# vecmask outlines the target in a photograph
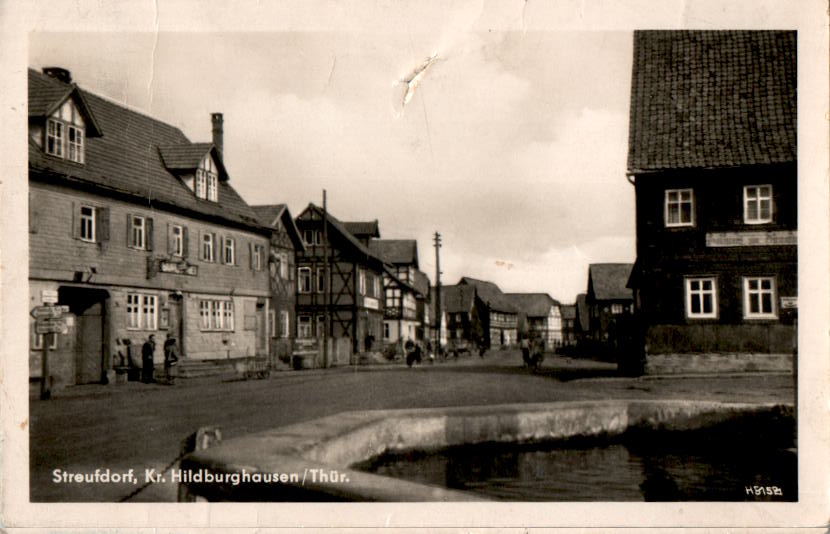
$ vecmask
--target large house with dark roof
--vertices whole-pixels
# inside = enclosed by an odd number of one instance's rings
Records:
[[[563,344],[563,320],[559,302],[546,293],[508,293],[503,294],[518,312],[517,321],[518,332],[527,335],[533,339],[540,339],[544,342],[546,349],[553,350]]]
[[[585,299],[589,316],[588,326],[589,336],[596,346],[600,346],[612,350],[616,350],[621,333],[619,330],[627,317],[631,317],[634,313],[633,292],[626,287],[633,265],[628,263],[600,263],[589,265],[587,294]]]
[[[296,250],[305,251],[305,246],[288,208],[285,204],[251,206],[263,225],[271,229],[270,243],[268,257],[269,284],[271,293],[268,323],[270,336],[270,352],[273,357],[287,361],[293,353],[293,341],[296,334],[296,301],[297,287],[295,282],[296,264]]]
[[[352,353],[380,350],[381,346],[385,299],[383,288],[383,276],[387,271],[385,262],[367,246],[370,235],[363,240],[348,230],[346,225],[313,203],[295,218],[295,222],[304,242],[304,250],[297,250],[297,332],[297,339],[321,338],[327,335],[337,340],[347,339]],[[320,364],[326,366],[339,363],[331,360]],[[374,231],[368,229],[369,234],[376,234],[376,221]]]
[[[267,355],[269,342],[266,321],[269,297],[267,255],[270,232],[233,188],[222,158],[222,114],[212,114],[213,143],[192,143],[178,128],[93,94],[73,83],[69,72],[60,67],[28,72],[29,230],[29,280],[31,307],[57,297],[57,304],[69,306],[68,329],[50,343],[50,379],[57,385],[109,381],[117,369],[141,364],[141,344],[152,334],[156,334],[156,362],[163,361],[162,346],[167,333],[175,338],[181,355],[187,360]],[[44,337],[32,329],[30,349],[30,377],[40,381]]]
[[[647,369],[666,369],[694,360],[687,355],[699,352],[723,357],[705,360],[723,369],[787,367],[787,355],[792,355],[795,332],[794,321],[797,304],[797,260],[796,31],[639,31],[635,33],[629,133],[628,176],[636,191],[637,260],[630,279],[643,331]]]

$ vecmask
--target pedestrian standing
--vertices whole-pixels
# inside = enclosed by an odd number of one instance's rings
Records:
[[[150,334],[147,341],[142,345],[142,382],[147,383],[153,382],[153,370],[155,346],[155,335]]]
[[[174,377],[172,376],[171,367],[177,365],[178,360],[175,337],[170,333],[168,333],[167,338],[164,344],[164,363],[165,377],[167,384],[172,385],[174,381]]]

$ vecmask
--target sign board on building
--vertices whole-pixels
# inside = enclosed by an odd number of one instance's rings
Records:
[[[66,323],[63,319],[46,317],[47,318],[40,318],[36,321],[35,328],[37,334],[58,333],[65,334],[69,331]]]
[[[375,310],[379,310],[379,301],[376,299],[369,297],[364,297],[363,302],[364,307]]]
[[[198,274],[198,266],[189,264],[184,261],[176,262],[178,261],[163,260],[159,260],[159,271],[163,273],[184,274],[184,275],[195,276]]]
[[[58,301],[58,290],[41,290],[41,299],[44,304],[56,304]]]
[[[49,317],[58,318],[62,315],[69,312],[69,306],[65,305],[58,306],[40,306],[34,307],[29,314],[36,319]]]
[[[751,232],[711,232],[706,234],[706,247],[729,247],[752,246],[768,246],[797,245],[797,231],[753,231]]]
[[[780,305],[781,309],[797,309],[797,296],[793,297],[781,297],[781,303]]]

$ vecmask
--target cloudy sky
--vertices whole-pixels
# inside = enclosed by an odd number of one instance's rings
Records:
[[[69,69],[80,86],[180,127],[192,141],[210,140],[209,112],[220,111],[225,115],[225,157],[233,185],[249,203],[287,203],[295,216],[311,201],[319,204],[325,187],[331,213],[342,220],[379,220],[382,238],[417,238],[422,269],[435,279],[433,232],[442,233],[442,282],[455,283],[462,274],[493,280],[505,291],[542,291],[568,303],[585,287],[588,262],[634,261],[633,189],[625,179],[632,33],[628,32],[514,31],[468,31],[446,35],[367,31],[323,32],[32,33],[28,63],[33,68],[56,65]],[[408,96],[409,80],[427,62],[427,67]]]
[[[225,159],[234,186],[250,204],[287,203],[295,216],[311,202],[319,204],[325,187],[331,213],[342,220],[379,220],[382,238],[417,238],[422,269],[435,281],[433,232],[442,233],[441,265],[444,283],[455,283],[462,274],[492,280],[506,291],[541,291],[567,303],[586,288],[588,263],[634,261],[634,190],[625,177],[632,43],[631,18],[643,14],[636,8],[614,14],[624,28],[568,30],[533,23],[543,19],[536,2],[500,3],[479,9],[469,1],[437,3],[412,13],[390,2],[301,3],[269,19],[253,9],[228,10],[184,11],[181,2],[165,3],[151,11],[144,2],[133,32],[126,11],[103,12],[97,27],[77,5],[64,6],[64,12],[38,11],[33,20],[49,16],[59,21],[29,34],[28,66],[63,66],[83,88],[180,127],[193,142],[210,140],[210,112],[225,113]],[[587,17],[586,9],[596,6],[595,15],[609,16],[599,3],[580,4],[570,16]],[[684,7],[685,23],[708,24],[692,8]],[[194,19],[195,31],[178,31],[184,13]],[[115,21],[124,29],[104,32]]]

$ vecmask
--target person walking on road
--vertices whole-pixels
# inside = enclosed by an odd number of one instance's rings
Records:
[[[167,338],[164,344],[164,362],[165,378],[168,385],[172,385],[174,382],[174,377],[170,369],[178,363],[178,359],[176,345],[176,339],[172,334],[168,333]]]
[[[150,334],[147,341],[142,345],[142,382],[147,383],[153,382],[153,370],[155,346],[155,335]]]

